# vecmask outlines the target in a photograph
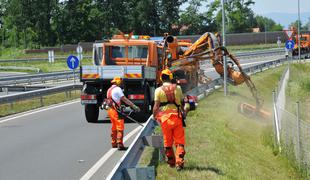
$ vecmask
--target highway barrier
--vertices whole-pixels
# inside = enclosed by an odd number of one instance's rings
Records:
[[[271,55],[274,54],[283,54],[283,56],[285,52],[284,48],[274,48],[276,49],[258,50],[256,51],[244,52],[235,53],[233,54],[237,57],[254,56]],[[0,63],[18,62],[31,62],[44,61],[49,62],[49,61],[48,57],[44,58],[32,58],[14,59],[0,59]],[[67,59],[67,56],[63,56],[61,57],[55,57],[55,60],[61,60],[63,61]],[[92,56],[85,56],[82,58],[92,58]]]
[[[61,80],[68,80],[73,78],[73,72],[71,71],[61,71],[63,72],[59,72],[43,73],[30,75],[14,76],[2,77],[0,80],[0,87],[2,86],[15,85],[22,84],[26,84],[30,85],[34,83],[39,83],[37,82],[43,83],[47,81],[54,80],[58,81]],[[79,77],[79,70],[77,70],[74,74],[76,79],[80,78]]]
[[[51,95],[54,94],[62,92],[70,92],[73,90],[80,90],[82,87],[82,85],[78,85],[70,84],[71,85],[66,85],[48,88],[37,90],[26,92],[15,94],[0,96],[0,104],[5,104],[9,103],[12,104],[18,101],[26,100],[39,97],[41,102],[41,106],[43,106],[43,96]],[[70,94],[69,95],[70,97]]]

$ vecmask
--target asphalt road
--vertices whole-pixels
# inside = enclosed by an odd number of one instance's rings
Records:
[[[108,152],[113,156],[105,156],[106,163],[102,163],[103,167],[98,170],[100,171],[91,172],[92,178],[99,179],[106,177],[123,153],[111,150],[110,139],[110,129],[111,125],[105,117],[107,115],[102,111],[99,119],[101,123],[87,123],[84,117],[84,113],[83,108],[79,102],[75,101],[67,104],[54,106],[15,116],[0,119],[0,179],[3,180],[61,180],[74,180],[79,179],[87,173],[97,161]],[[125,125],[125,131],[126,135],[137,127],[137,124],[130,123]],[[129,145],[130,141],[134,138],[134,134],[125,144]]]

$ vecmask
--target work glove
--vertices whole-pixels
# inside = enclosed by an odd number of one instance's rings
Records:
[[[131,108],[135,111],[133,112],[140,112],[141,111],[139,107],[135,105]]]

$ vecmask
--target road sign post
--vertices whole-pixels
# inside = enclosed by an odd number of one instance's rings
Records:
[[[282,30],[284,31],[286,36],[287,36],[288,40],[291,40],[293,35],[293,32],[295,31],[291,30]]]
[[[81,64],[82,62],[83,56],[82,52],[83,54],[83,49],[81,45],[78,45],[76,49],[77,55],[78,53],[78,58],[80,62]]]
[[[54,50],[50,50],[49,49],[48,54],[49,63],[54,63]]]
[[[291,57],[291,61],[293,61],[293,56],[292,49],[293,49],[295,44],[293,40],[287,40],[285,44],[285,46],[286,50],[290,52]]]
[[[291,50],[293,49],[295,44],[293,40],[287,40],[285,44],[286,49]]]
[[[75,85],[75,70],[79,65],[79,60],[76,56],[70,55],[67,59],[67,64],[69,68],[73,70],[74,83]]]

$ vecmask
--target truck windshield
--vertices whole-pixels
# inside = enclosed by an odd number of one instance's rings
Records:
[[[129,46],[125,45],[114,45],[112,46],[106,46],[105,49],[105,63],[108,65],[125,64],[123,63],[134,64],[145,64],[147,60],[148,56],[148,46],[144,45]]]
[[[128,49],[128,58],[147,58],[148,52],[148,47],[146,46],[129,46]]]
[[[307,41],[307,38],[305,37],[300,37],[300,41]]]
[[[112,58],[125,58],[125,47],[123,46],[112,46]]]

